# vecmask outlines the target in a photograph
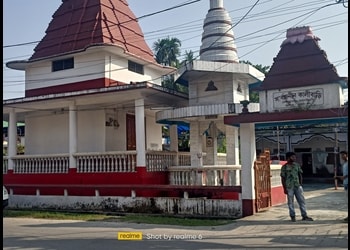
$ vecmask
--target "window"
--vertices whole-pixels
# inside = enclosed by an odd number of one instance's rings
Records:
[[[128,61],[128,70],[136,73],[144,75],[142,74],[144,74],[144,70],[143,65],[130,61]]]
[[[63,70],[74,68],[74,58],[72,57],[73,58],[64,59],[60,60],[52,61],[52,72]]]

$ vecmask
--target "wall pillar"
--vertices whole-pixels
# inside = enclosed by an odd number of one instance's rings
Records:
[[[9,114],[8,133],[8,168],[9,170],[13,170],[14,168],[14,164],[13,157],[17,155],[17,118],[14,107],[12,108]]]
[[[245,123],[240,125],[240,140],[241,162],[241,175],[242,197],[242,207],[243,216],[248,216],[253,214],[256,212],[255,205],[255,185],[254,166],[254,162],[256,159],[256,151],[255,128],[254,123]]]
[[[190,122],[190,146],[191,162],[191,166],[196,167],[201,167],[203,166],[202,143],[202,136],[200,133],[200,126],[198,121],[192,121],[194,122]]]
[[[170,151],[174,152],[178,152],[178,130],[177,125],[170,125],[169,129],[170,143]],[[178,157],[175,157],[175,162],[173,164],[178,167],[179,161]]]
[[[238,128],[239,127],[230,126],[226,126],[226,161],[227,165],[240,165],[239,146],[238,133],[239,135]]]
[[[69,106],[69,167],[72,168],[76,169],[77,165],[76,164],[76,160],[73,154],[77,152],[77,108],[74,102],[72,102]]]
[[[146,132],[145,125],[145,118],[144,103],[144,99],[137,99],[139,100],[135,100],[135,114],[136,142],[136,147],[137,153],[136,166],[139,167],[146,167],[146,151],[145,130]]]

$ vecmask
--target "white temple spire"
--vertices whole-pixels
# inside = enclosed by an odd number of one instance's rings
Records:
[[[210,0],[210,9],[219,8],[223,8],[223,0]]]
[[[200,60],[210,61],[227,62],[234,62],[238,63],[239,59],[237,53],[237,48],[234,42],[234,34],[232,28],[233,27],[231,19],[228,13],[225,9],[223,5],[223,0],[210,0],[210,8],[208,12],[204,21],[203,27],[202,40],[202,44],[200,48]]]

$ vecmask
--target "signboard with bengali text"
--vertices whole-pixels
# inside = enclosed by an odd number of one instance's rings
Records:
[[[298,90],[279,92],[273,92],[273,105],[274,109],[308,109],[315,106],[324,105],[324,93],[323,89],[320,88],[316,89],[312,89]]]

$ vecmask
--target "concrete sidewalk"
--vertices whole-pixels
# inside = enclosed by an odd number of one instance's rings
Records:
[[[345,198],[343,187],[338,187],[337,191],[331,184],[306,184],[304,187],[308,216],[313,218],[315,221],[302,221],[299,208],[295,200],[295,205],[297,222],[291,222],[289,217],[287,204],[276,206],[262,212],[237,220],[237,222],[227,226],[227,230],[230,231],[233,238],[229,241],[232,243],[237,242],[236,247],[243,249],[247,248],[266,249],[348,249],[348,224],[342,221],[348,214],[347,206],[344,202]]]

